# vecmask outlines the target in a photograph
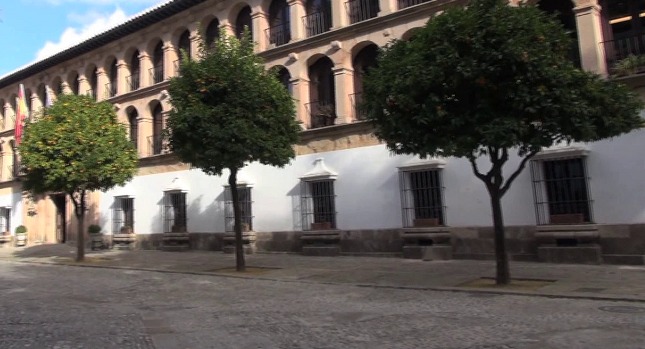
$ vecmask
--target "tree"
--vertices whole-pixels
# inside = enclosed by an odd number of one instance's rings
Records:
[[[389,149],[399,154],[416,154],[422,157],[440,156],[465,158],[470,162],[475,176],[483,181],[490,196],[495,237],[497,285],[511,282],[506,251],[501,199],[532,157],[544,147],[575,141],[588,142],[616,136],[642,126],[639,114],[642,104],[636,95],[625,87],[574,67],[568,57],[570,41],[561,25],[534,6],[524,5],[512,7],[504,0],[474,0],[465,8],[452,8],[432,19],[408,41],[395,41],[382,50],[377,68],[369,72],[365,80],[365,110],[376,128],[376,137],[385,141]],[[514,151],[520,158],[519,166],[505,175],[504,166]],[[489,158],[489,171],[480,171],[481,159]]]
[[[107,102],[98,103],[88,96],[61,94],[52,106],[45,109],[41,118],[25,127],[25,134],[19,150],[24,171],[23,188],[34,195],[60,192],[68,195],[74,206],[75,215],[78,222],[77,261],[84,260],[84,220],[87,207],[87,196],[90,191],[105,191],[117,185],[122,185],[132,178],[137,168],[137,154],[133,144],[126,138],[126,128],[118,122],[113,106]]]
[[[282,167],[295,156],[293,145],[297,141],[299,126],[295,119],[295,105],[289,93],[271,72],[265,69],[261,59],[253,53],[253,44],[247,32],[240,41],[222,31],[218,40],[209,48],[202,42],[199,52],[199,60],[190,60],[185,55],[180,68],[180,75],[170,80],[169,92],[174,109],[169,114],[170,148],[183,161],[201,169],[208,175],[221,175],[224,168],[230,171],[228,182],[231,190],[234,215],[236,250],[236,270],[245,271],[240,212],[237,187],[237,173],[248,163],[257,161],[263,164]]]

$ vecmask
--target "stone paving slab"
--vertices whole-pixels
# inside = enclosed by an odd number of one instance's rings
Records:
[[[364,257],[316,257],[291,254],[265,254],[259,253],[246,256],[247,266],[256,268],[252,273],[234,273],[230,269],[236,265],[234,255],[213,251],[168,252],[160,251],[129,251],[113,250],[87,251],[87,260],[81,264],[74,261],[76,248],[72,246],[51,244],[19,248],[0,248],[0,259],[16,262],[79,265],[77,266],[151,270],[165,272],[208,274],[230,277],[254,278],[280,281],[331,284],[350,284],[358,286],[424,289],[545,296],[634,301],[645,302],[645,267],[608,265],[583,265],[511,262],[511,276],[516,279],[543,280],[554,281],[535,290],[520,290],[494,287],[488,288],[459,287],[464,283],[478,279],[495,277],[495,263],[491,261],[460,260],[438,261],[427,261],[392,258]]]

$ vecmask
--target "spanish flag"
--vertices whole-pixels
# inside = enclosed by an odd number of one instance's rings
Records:
[[[24,88],[24,84],[19,84],[19,91],[16,106],[17,106],[14,133],[15,144],[19,145],[21,141],[23,130],[23,125],[24,121],[28,119],[28,113]]]

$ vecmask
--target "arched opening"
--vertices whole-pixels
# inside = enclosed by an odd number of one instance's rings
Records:
[[[289,72],[285,67],[281,66],[276,71],[276,75],[278,79],[285,88],[289,93],[290,95],[292,94],[291,77]]]
[[[309,37],[329,31],[332,24],[332,19],[331,0],[308,0],[306,3],[306,15],[304,20],[307,37]]]
[[[139,56],[140,54],[138,50],[135,50],[130,57],[129,64],[130,72],[130,76],[126,80],[130,91],[134,91],[140,88],[140,61]]]
[[[72,72],[69,77],[67,81],[71,91],[73,95],[79,95],[80,85],[78,72]]]
[[[0,130],[4,130],[6,125],[6,120],[7,114],[5,110],[5,105],[6,103],[4,99],[0,99],[0,120],[2,123],[2,125],[0,125]]]
[[[211,20],[206,29],[205,34],[206,43],[207,47],[212,47],[214,43],[219,37],[220,27],[219,29],[220,24],[218,18],[213,18],[215,19]]]
[[[320,58],[309,67],[308,72],[310,83],[310,103],[307,104],[310,116],[311,128],[315,128],[333,125],[336,117],[335,87],[334,83],[333,62],[326,56]]]
[[[63,83],[60,77],[57,77],[52,81],[51,90],[54,94],[54,96],[57,96],[63,93],[64,93],[63,87]]]
[[[108,93],[108,97],[113,97],[117,95],[118,75],[117,60],[113,59],[108,68],[108,75],[109,81],[106,87],[107,93]]]
[[[177,53],[180,63],[183,59],[183,55],[182,51],[185,52],[189,60],[191,59],[192,55],[190,35],[190,31],[186,30],[180,35],[177,47]]]
[[[354,83],[354,94],[350,96],[352,107],[354,114],[353,116],[355,120],[361,120],[365,118],[364,114],[359,108],[363,100],[363,80],[365,75],[369,70],[377,65],[378,46],[372,43],[361,49],[354,57],[353,61],[354,77],[353,75]]]
[[[11,97],[9,102],[10,106],[10,112],[9,116],[10,116],[15,120],[17,109],[17,95],[13,94]]]
[[[51,102],[52,101],[48,101],[48,95],[47,88],[45,84],[40,84],[37,89],[37,97],[42,107],[48,107],[48,106]]]
[[[350,0],[345,4],[347,4],[348,14],[349,14],[350,24],[358,23],[377,16],[379,11],[380,11],[379,0]]]
[[[603,21],[603,37],[605,38],[604,47],[607,61],[607,65],[610,72],[619,75],[629,75],[643,71],[645,51],[645,1],[639,0],[601,0],[600,3],[602,9],[601,14]]]
[[[32,101],[32,92],[29,88],[25,89],[25,100],[29,117],[31,117],[32,111],[32,106],[33,108]]]
[[[153,129],[153,133],[151,141],[151,146],[152,150],[151,154],[156,155],[161,154],[163,149],[163,117],[162,108],[160,103],[156,103],[152,109]]]
[[[151,79],[154,85],[155,84],[162,82],[164,78],[164,59],[163,44],[160,40],[155,47],[153,51],[153,58],[152,60],[153,64],[153,68],[151,68]]]
[[[573,1],[569,0],[540,0],[538,4],[538,8],[547,13],[556,15],[557,19],[561,22],[563,26],[569,33],[572,41],[572,45],[570,54],[570,58],[576,66],[580,67],[580,55],[578,41],[576,20],[575,15],[573,10],[574,6]]]
[[[241,39],[244,32],[245,27],[247,28],[252,38],[252,25],[251,8],[248,6],[246,6],[240,10],[236,19],[235,24],[235,34],[238,39]]]
[[[268,35],[269,43],[278,46],[286,44],[291,40],[290,27],[290,15],[289,6],[286,0],[273,0],[269,8],[269,28],[267,29]]]
[[[8,142],[12,150],[12,163],[10,167],[10,170],[12,178],[17,178],[19,174],[20,166],[18,150],[16,141],[12,139]]]
[[[129,109],[127,113],[127,115],[129,126],[129,138],[133,145],[134,145],[135,149],[138,149],[138,111],[134,107],[130,109]]]
[[[98,77],[97,75],[98,71],[96,67],[92,68],[87,75],[87,79],[89,83],[90,87],[90,89],[85,92],[95,100],[97,99],[98,83]]]

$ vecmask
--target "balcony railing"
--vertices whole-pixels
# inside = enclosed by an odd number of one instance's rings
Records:
[[[107,83],[105,86],[105,94],[106,98],[110,98],[116,96],[117,91],[117,87],[116,84],[111,83]]]
[[[154,135],[147,137],[148,143],[148,156],[152,156],[156,155],[165,154],[170,152],[168,141],[163,135]]]
[[[350,24],[358,23],[377,16],[379,11],[379,0],[350,0],[345,3],[346,5],[347,13],[349,14]]]
[[[307,38],[309,37],[323,33],[329,31],[331,27],[332,22],[332,18],[331,11],[320,11],[318,12],[314,12],[302,17],[304,28],[305,26]]]
[[[427,2],[433,1],[435,0],[398,0],[398,8],[401,9]]]
[[[356,93],[352,94],[349,95],[352,108],[354,114],[353,115],[353,119],[356,120],[365,120],[366,118],[366,114],[365,110],[362,109],[363,98],[363,94],[361,91],[360,93]]]
[[[291,39],[289,24],[288,22],[286,23],[282,23],[271,27],[266,29],[265,30],[269,44],[272,44],[276,46],[280,46],[288,43]]]
[[[308,114],[309,114],[311,123],[310,126],[311,129],[334,125],[336,117],[336,113],[335,106],[333,102],[321,101],[317,101],[305,104],[306,109]]]
[[[134,74],[126,77],[127,84],[129,88],[129,91],[134,91],[139,89],[140,85],[140,78],[138,72]]]
[[[602,43],[605,53],[607,66],[610,73],[616,75],[630,75],[641,72],[645,70],[645,32],[632,36],[606,41]]]
[[[159,66],[155,66],[149,70],[151,79],[151,81],[155,84],[162,82],[164,79],[164,70],[162,65],[157,65]]]

